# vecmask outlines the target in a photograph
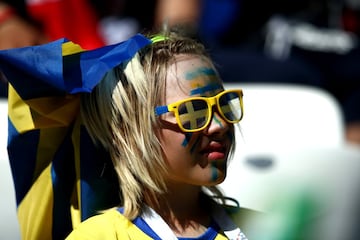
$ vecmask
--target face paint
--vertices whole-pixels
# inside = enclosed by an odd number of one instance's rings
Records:
[[[217,91],[217,90],[222,88],[221,84],[215,83],[213,82],[217,82],[218,78],[216,72],[211,68],[207,68],[203,67],[191,72],[185,74],[185,79],[192,82],[191,83],[192,90],[189,94],[190,96],[197,95],[206,96],[212,94]]]
[[[215,114],[214,116],[213,114],[213,120],[222,128],[223,128],[223,124],[222,123]]]
[[[210,96],[214,94],[218,90],[221,88],[221,85],[215,84],[209,84],[205,86],[200,86],[197,88],[193,89],[190,93],[191,96],[196,95],[206,96]]]
[[[211,181],[216,182],[219,178],[218,169],[225,169],[226,167],[226,161],[221,161],[223,162],[218,163],[220,162],[212,162],[211,165],[212,169],[210,170],[212,170]]]
[[[189,81],[191,81],[191,85],[192,89],[189,94],[189,96],[199,95],[202,96],[211,96],[217,92],[218,92],[218,90],[223,88],[221,84],[218,83],[218,78],[216,73],[213,68],[202,67],[200,68],[199,68],[194,71],[189,72],[185,74],[185,79]],[[188,146],[189,143],[193,134],[189,133],[186,133],[185,136],[183,143],[182,141],[182,146],[184,147]],[[216,118],[217,123],[221,124],[221,122],[217,119]],[[192,150],[194,147],[193,145]]]
[[[195,134],[191,133],[185,133],[185,138],[183,142],[182,141],[182,146],[185,147],[190,147],[190,152],[192,153],[194,150],[196,146],[199,142],[200,140],[200,136],[199,138],[198,134],[196,138],[191,137]]]
[[[166,163],[168,166],[168,177],[173,182],[183,183],[201,186],[212,186],[220,182],[224,179],[226,172],[227,156],[230,143],[231,134],[227,135],[227,128],[220,115],[215,114],[212,120],[214,127],[209,129],[208,135],[205,131],[199,131],[194,133],[181,131],[179,123],[179,116],[174,114],[164,114],[163,121],[169,123],[168,127],[164,127],[160,129],[159,139],[163,149]],[[175,63],[171,67],[167,73],[167,77],[166,81],[168,88],[166,88],[164,105],[178,102],[190,97],[212,97],[218,94],[224,90],[221,80],[218,77],[215,70],[210,62],[196,56],[180,55]],[[193,105],[200,108],[204,106]],[[209,116],[207,113],[205,117]],[[230,126],[229,131],[232,130]]]
[[[213,165],[211,169],[212,170],[211,181],[214,182],[218,179],[218,174],[216,166],[213,166],[217,164],[214,164],[216,163],[212,164]]]
[[[204,79],[200,79],[205,75],[207,75],[209,77],[216,77],[216,72],[211,68],[205,67],[201,67],[196,70],[185,74],[185,79],[187,80],[191,80],[198,79],[202,80]]]
[[[194,133],[184,133],[185,137],[182,143],[182,146],[185,147],[187,146],[190,141],[193,134]]]

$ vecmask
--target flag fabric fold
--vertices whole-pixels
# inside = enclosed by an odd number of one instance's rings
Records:
[[[98,84],[106,73],[112,68],[131,59],[138,50],[152,42],[143,36],[139,34],[124,42],[87,51],[83,49],[78,45],[66,39],[62,39],[42,45],[22,48],[4,50],[0,51],[0,69],[6,77],[9,83],[8,107],[8,153],[15,187],[18,216],[22,239],[63,239],[72,229],[77,224],[100,211],[120,203],[118,181],[107,152],[103,149],[93,144],[81,122],[79,114],[80,100],[80,92],[90,92]]]

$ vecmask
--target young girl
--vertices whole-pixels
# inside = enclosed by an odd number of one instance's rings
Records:
[[[152,37],[152,43],[139,51],[130,61],[110,70],[91,93],[83,94],[81,102],[82,119],[93,140],[103,145],[109,152],[118,175],[123,203],[122,207],[106,211],[87,220],[74,229],[67,239],[246,239],[245,235],[231,219],[222,204],[214,200],[208,193],[216,194],[218,199],[222,197],[214,187],[225,179],[228,159],[234,146],[234,124],[239,122],[243,115],[241,90],[225,90],[213,64],[202,45],[194,40],[172,33]],[[203,187],[210,189],[204,192]]]
[[[148,38],[139,34],[122,43],[87,51],[65,39],[38,46],[0,51],[0,67],[9,81],[9,128],[8,151],[15,185],[19,223],[22,239],[76,239],[246,239],[241,227],[248,237],[251,233],[246,224],[249,211],[235,206],[226,206],[224,198],[215,186],[225,179],[228,160],[234,147],[234,125],[243,118],[242,90],[225,90],[216,70],[202,44],[173,32],[168,32]],[[89,134],[96,146],[89,139]]]

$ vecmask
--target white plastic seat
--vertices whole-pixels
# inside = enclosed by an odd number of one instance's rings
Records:
[[[19,226],[16,213],[16,206],[15,193],[13,181],[6,148],[7,146],[7,136],[8,128],[7,130],[8,122],[7,99],[0,99],[0,140],[0,212],[1,216],[0,225],[0,239],[20,239],[20,233]]]
[[[320,148],[316,147],[289,151],[280,152],[271,156],[272,163],[266,167],[258,167],[251,164],[245,158],[232,161],[229,166],[227,179],[222,185],[225,195],[236,199],[241,207],[257,210],[265,213],[267,219],[255,219],[253,223],[255,232],[259,235],[258,239],[284,239],[278,233],[289,231],[295,227],[302,231],[309,231],[310,236],[305,239],[326,239],[330,240],[345,239],[359,239],[351,238],[353,234],[358,234],[358,227],[360,204],[360,176],[358,172],[360,168],[360,149],[352,146],[340,146],[342,147]],[[305,226],[297,225],[298,222],[305,222],[307,226],[311,225],[312,229],[301,229]]]
[[[274,152],[315,146],[322,147],[336,147],[344,144],[344,130],[342,113],[339,105],[333,96],[321,89],[301,85],[269,84],[225,84],[226,88],[242,88],[244,93],[244,117],[240,124],[242,134],[237,133],[238,144],[244,144],[245,151],[260,153],[258,152],[270,153]]]

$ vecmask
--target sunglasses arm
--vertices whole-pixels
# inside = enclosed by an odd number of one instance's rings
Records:
[[[164,106],[159,106],[155,107],[155,115],[158,116],[159,116],[168,112],[169,112],[168,107],[167,105],[162,105]]]

